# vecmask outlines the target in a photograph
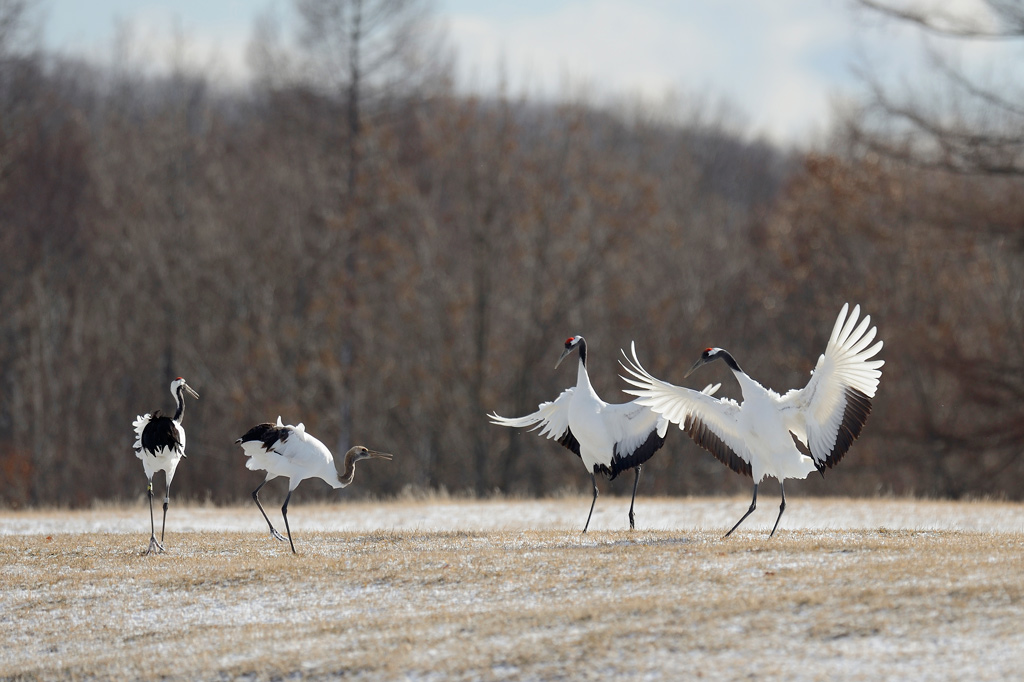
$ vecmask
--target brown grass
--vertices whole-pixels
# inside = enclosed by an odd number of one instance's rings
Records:
[[[577,530],[305,532],[297,538],[298,557],[263,532],[170,532],[166,555],[140,556],[146,539],[136,534],[0,535],[0,677],[7,679],[145,678],[192,679],[252,679],[341,677],[436,679],[764,679],[1012,679],[1024,673],[1024,541],[1020,533],[869,530],[781,530],[771,540],[758,528],[722,541],[720,531],[601,531],[581,536]]]

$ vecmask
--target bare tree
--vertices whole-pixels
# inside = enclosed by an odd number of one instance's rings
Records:
[[[923,9],[919,4],[889,0],[854,0],[862,11],[914,30],[925,37],[926,61],[937,84],[929,89],[911,85],[907,78],[890,84],[871,66],[862,67],[861,74],[870,94],[865,107],[850,121],[855,140],[876,152],[922,166],[957,172],[998,176],[1024,176],[1024,91],[1019,87],[1018,52],[1024,40],[1024,4],[1009,0],[986,0],[977,7],[988,11],[958,12],[940,2]],[[1002,48],[1003,57],[993,56],[988,69],[968,66],[953,57],[956,48],[985,42]],[[1003,79],[982,82],[982,73],[992,72]]]
[[[410,90],[424,74],[430,32],[428,0],[293,0],[299,21],[296,75],[311,90],[337,102],[341,110],[339,125],[327,126],[322,143],[334,158],[327,159],[326,167],[338,182],[318,211],[325,233],[319,240],[321,253],[334,254],[343,267],[342,273],[319,269],[317,280],[339,282],[344,298],[335,311],[342,339],[336,350],[338,365],[336,388],[341,428],[337,448],[348,449],[352,437],[354,373],[358,334],[351,324],[365,303],[356,284],[365,265],[361,261],[368,229],[365,207],[373,203],[374,183],[362,183],[368,113],[386,111],[386,98]],[[267,47],[252,51],[264,68],[279,68],[290,59],[280,50],[274,31],[265,20],[258,28],[258,38],[262,38]]]
[[[980,476],[991,480],[1020,469],[1022,461],[1021,401],[1024,397],[1024,351],[1018,331],[1024,324],[1024,221],[1017,198],[1024,192],[1024,89],[1020,88],[1019,51],[1024,44],[1024,4],[1008,0],[985,0],[968,13],[950,4],[934,3],[927,6],[894,0],[857,0],[856,4],[864,13],[921,35],[926,58],[923,62],[931,90],[889,78],[870,66],[861,71],[870,94],[864,107],[850,118],[849,133],[855,158],[862,158],[873,176],[889,178],[879,188],[878,203],[902,212],[903,232],[897,237],[916,262],[901,264],[902,271],[922,273],[944,259],[946,267],[925,275],[929,288],[910,288],[892,300],[892,305],[918,303],[900,312],[918,326],[924,309],[931,324],[920,326],[923,343],[910,346],[915,362],[906,368],[907,404],[918,403],[906,441],[928,448],[939,463],[931,489],[943,495],[961,495],[977,486]],[[990,61],[985,67],[956,57],[957,48],[986,46]],[[973,291],[975,267],[986,273],[986,286]],[[873,165],[865,150],[879,155],[894,167]],[[942,311],[960,310],[956,325]],[[934,298],[949,277],[948,292]],[[948,399],[956,393],[956,410],[950,410]],[[989,336],[996,318],[1001,331]],[[963,464],[970,457],[974,467]]]
[[[360,156],[360,139],[367,101],[372,99],[374,91],[387,92],[397,86],[407,85],[422,71],[423,51],[426,47],[423,36],[428,16],[427,0],[294,0],[301,22],[300,34],[309,75],[314,84],[343,95],[345,103],[347,174],[346,190],[348,197],[354,197],[359,176]]]
[[[0,55],[7,57],[13,54],[30,52],[36,49],[34,18],[31,13],[34,4],[27,0],[0,0]]]

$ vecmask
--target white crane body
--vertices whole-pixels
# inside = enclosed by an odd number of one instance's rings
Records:
[[[144,450],[141,443],[144,430],[153,418],[152,414],[147,414],[137,417],[133,424],[136,435],[136,440],[133,448],[137,457],[142,462],[146,476],[150,481],[159,470],[165,472],[165,479],[169,484],[181,459],[185,456],[186,435],[184,429],[179,422],[174,422],[173,427],[177,434],[177,445],[160,445],[152,451]],[[155,413],[159,418],[159,412]]]
[[[743,398],[743,410],[737,410],[739,417],[738,429],[751,435],[746,441],[753,480],[760,483],[768,474],[780,480],[787,478],[803,479],[815,469],[813,460],[800,452],[786,426],[776,415],[776,408],[780,396],[770,389],[766,389],[743,372],[733,372],[740,385]]]
[[[568,407],[568,428],[579,443],[579,455],[587,471],[603,473],[613,479],[626,467],[618,464],[632,454],[653,434],[664,440],[668,425],[667,420],[661,419],[648,410],[640,409],[638,405],[624,404],[610,404],[602,400],[593,388],[584,364],[579,362],[577,382],[572,399]]]
[[[303,423],[285,426],[279,416],[274,433],[275,439],[274,444],[268,449],[262,440],[243,441],[239,443],[247,457],[246,468],[250,470],[261,470],[267,472],[266,480],[282,477],[289,478],[289,490],[293,490],[306,478],[319,478],[336,489],[347,486],[350,482],[342,482],[339,478],[334,456],[324,444],[306,431]]]

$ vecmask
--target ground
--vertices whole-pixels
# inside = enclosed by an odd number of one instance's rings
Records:
[[[950,679],[1005,680],[1024,676],[1024,506],[1014,504],[791,498],[778,533],[767,538],[778,507],[767,499],[733,537],[721,536],[749,505],[748,499],[637,499],[637,531],[627,530],[627,499],[600,497],[590,533],[580,534],[590,498],[507,501],[432,500],[304,505],[296,494],[289,509],[298,556],[270,536],[256,507],[171,506],[164,554],[144,556],[150,528],[146,505],[80,511],[0,512],[0,679],[297,679],[340,678],[436,680],[519,679],[771,679],[804,680]],[[269,503],[267,512],[282,531],[279,509]]]

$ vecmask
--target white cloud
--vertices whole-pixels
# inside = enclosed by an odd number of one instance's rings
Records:
[[[451,9],[450,34],[460,54],[460,68],[466,86],[483,90],[494,89],[502,65],[512,89],[557,98],[565,96],[565,89],[582,85],[594,95],[636,95],[659,102],[672,93],[690,93],[713,100],[724,96],[750,115],[754,133],[764,133],[782,141],[800,140],[810,124],[823,124],[832,94],[846,75],[835,68],[849,41],[841,2],[805,3],[794,0],[759,3],[726,0],[713,3],[603,0],[585,3],[577,0],[553,4],[551,10],[498,18],[476,8]],[[828,68],[814,62],[823,54]]]

